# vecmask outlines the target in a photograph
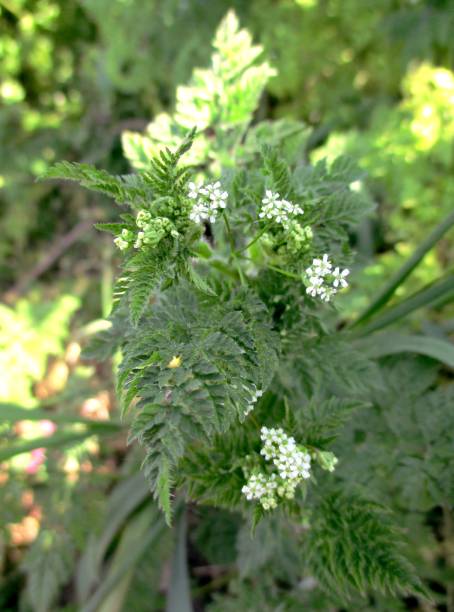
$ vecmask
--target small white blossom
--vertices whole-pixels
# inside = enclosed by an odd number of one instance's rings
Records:
[[[260,453],[268,460],[272,460],[274,464],[278,469],[281,478],[286,479],[291,479],[308,478],[310,469],[310,455],[305,451],[300,449],[295,442],[294,438],[285,434],[281,428],[275,429],[270,429],[262,427],[261,434],[261,438],[264,445]]]
[[[310,268],[315,276],[325,276],[331,272],[332,267],[332,263],[331,263],[327,254],[324,254],[321,260],[316,258],[313,260],[311,268]]]
[[[264,218],[276,221],[276,223],[286,226],[289,222],[290,218],[304,213],[303,209],[299,206],[292,203],[284,199],[280,199],[279,193],[274,193],[270,190],[266,190],[265,196],[262,200],[262,207],[259,213],[259,218]]]
[[[323,278],[315,276],[313,276],[309,278],[309,284],[306,288],[306,293],[312,296],[312,297],[316,297],[320,292],[322,289],[323,282]]]
[[[208,220],[214,223],[220,210],[225,209],[227,204],[228,192],[221,189],[221,184],[218,180],[217,182],[198,187],[195,183],[189,183],[189,187],[188,198],[196,200],[190,214],[190,219],[196,223]]]
[[[199,194],[199,186],[197,186],[194,182],[190,182],[188,185],[189,188],[188,197],[192,199],[197,199],[197,198]]]
[[[221,191],[221,184],[218,180],[218,182],[211,184],[209,184],[205,187],[199,190],[201,194],[207,196],[211,201],[211,207],[214,209],[220,208],[223,209],[226,207],[226,201],[229,194],[225,191]]]
[[[280,196],[278,192],[274,193],[270,190],[266,190],[265,192],[265,196],[262,200],[262,203],[266,206],[270,205],[273,206],[280,200]]]
[[[209,213],[207,208],[204,203],[199,201],[199,202],[195,203],[191,211],[190,215],[190,219],[196,223],[199,223],[209,218]]]
[[[329,302],[333,296],[338,292],[335,288],[327,286],[322,286],[320,289],[319,295],[321,300],[325,302]]]
[[[336,267],[332,273],[333,279],[333,287],[337,288],[338,287],[344,288],[348,287],[348,283],[346,279],[350,272],[351,271],[347,268],[341,271],[339,267]]]
[[[242,491],[248,500],[255,499],[260,499],[266,492],[266,477],[262,474],[253,474],[249,479],[247,485],[242,486]]]
[[[286,200],[282,200],[281,202],[287,211],[289,215],[295,216],[304,214],[304,210],[299,206],[292,203]]]
[[[245,496],[247,500],[259,500],[262,506],[265,510],[274,509],[277,505],[277,501],[275,496],[275,492],[278,487],[277,477],[274,473],[271,476],[261,473],[251,475],[246,485],[242,486],[242,492]]]
[[[311,266],[306,269],[307,280],[306,293],[313,297],[318,296],[323,302],[329,302],[337,292],[339,288],[345,288],[349,285],[346,279],[350,272],[347,268],[341,271],[338,266],[332,271],[332,264],[329,258],[328,254],[324,254],[322,258],[314,258]]]

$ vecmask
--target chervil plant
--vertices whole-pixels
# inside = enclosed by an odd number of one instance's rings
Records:
[[[305,159],[307,129],[293,121],[250,123],[263,87],[273,72],[231,12],[218,30],[211,68],[196,73],[189,87],[179,89],[176,116],[157,119],[145,136],[125,136],[125,149],[139,172],[118,177],[88,165],[58,162],[45,176],[78,181],[83,186],[113,198],[122,207],[117,219],[96,227],[112,234],[121,262],[109,329],[96,336],[88,354],[105,359],[121,351],[116,387],[124,418],[130,425],[130,443],[137,442],[143,447],[143,469],[151,490],[170,525],[176,498],[238,514],[243,525],[252,525],[267,557],[256,562],[257,568],[274,558],[295,559],[295,566],[285,573],[285,580],[295,582],[302,566],[323,586],[342,597],[354,592],[421,593],[425,590],[402,552],[402,537],[364,477],[354,483],[342,474],[342,465],[351,463],[356,441],[332,448],[353,414],[364,414],[384,391],[387,382],[378,362],[366,357],[387,355],[386,347],[372,352],[353,333],[340,329],[336,303],[339,292],[349,290],[350,270],[356,256],[351,247],[351,231],[373,207],[366,194],[356,188],[361,175],[346,157],[310,166]],[[258,555],[246,534],[240,548],[242,575],[248,575],[247,559]],[[237,609],[247,609],[248,594],[240,589]],[[386,303],[398,285],[394,284],[374,312]],[[280,578],[285,564],[274,572]]]

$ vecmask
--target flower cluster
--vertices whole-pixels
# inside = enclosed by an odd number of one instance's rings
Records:
[[[259,398],[263,395],[263,391],[255,388],[254,389],[253,393],[252,391],[252,396],[244,411],[244,416],[247,416],[255,407],[255,405]]]
[[[310,455],[305,451],[300,449],[297,445],[293,437],[289,436],[280,428],[276,429],[272,428],[262,427],[261,432],[261,439],[264,444],[261,453],[266,460],[272,460],[278,471],[281,478],[285,480],[295,480],[306,479],[310,477]]]
[[[347,268],[342,270],[338,267],[333,268],[328,255],[325,253],[321,259],[317,258],[313,259],[312,265],[306,269],[308,284],[305,292],[313,297],[319,296],[324,302],[329,302],[332,296],[336,294],[339,288],[345,288],[349,285],[346,279],[350,272]]]
[[[162,239],[167,235],[176,235],[177,233],[171,221],[165,217],[153,217],[149,211],[143,209],[138,212],[136,219],[136,224],[139,231],[135,234],[132,230],[127,229],[123,229],[120,235],[113,241],[120,250],[124,250],[132,246],[136,249],[140,249],[145,244],[153,247],[157,246]]]
[[[304,213],[303,209],[299,206],[292,203],[284,199],[281,199],[279,193],[274,193],[270,190],[266,190],[265,196],[262,200],[263,205],[259,214],[259,218],[264,218],[275,221],[276,223],[281,224],[285,227],[287,226],[292,217],[305,214]]]
[[[263,473],[254,473],[243,487],[242,492],[248,500],[259,500],[262,506],[266,510],[275,508],[279,498],[293,499],[296,487],[302,480],[310,478],[311,459],[309,453],[303,448],[298,446],[293,437],[289,436],[280,428],[273,428],[261,427],[261,439],[263,443],[261,453],[267,461],[272,461],[278,473],[267,474]]]
[[[277,505],[276,492],[279,486],[276,474],[269,476],[261,473],[251,474],[247,484],[243,486],[242,491],[248,501],[259,500],[263,508],[267,510],[275,508]]]
[[[218,180],[217,182],[198,187],[194,182],[189,183],[189,189],[188,198],[196,200],[189,215],[191,220],[197,223],[207,220],[211,222],[215,221],[220,210],[225,209],[227,203],[228,193],[222,190],[221,184]]]

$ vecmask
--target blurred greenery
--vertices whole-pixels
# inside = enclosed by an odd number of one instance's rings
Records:
[[[36,178],[58,159],[93,163],[121,175],[141,166],[158,145],[178,143],[195,115],[203,132],[191,153],[194,164],[209,163],[214,171],[233,162],[230,153],[240,142],[245,156],[255,149],[238,126],[276,118],[281,122],[253,128],[274,143],[281,132],[296,130],[297,145],[312,162],[345,153],[356,159],[364,174],[351,188],[366,193],[376,204],[375,212],[350,239],[360,255],[351,292],[341,297],[340,309],[346,322],[352,322],[454,206],[454,5],[452,0],[71,0],[0,0],[0,291],[0,415],[10,404],[31,410],[41,408],[49,418],[0,422],[1,446],[53,435],[76,436],[74,444],[62,452],[36,448],[0,465],[0,609],[7,611],[162,609],[169,572],[162,578],[160,555],[169,555],[172,545],[143,494],[143,481],[135,479],[139,459],[116,428],[98,436],[75,420],[68,424],[51,418],[56,415],[98,420],[117,419],[111,367],[80,359],[81,346],[109,310],[116,259],[109,241],[92,237],[90,223],[112,219],[112,204],[57,183],[37,182]],[[450,513],[452,483],[446,469],[447,458],[436,453],[435,440],[453,426],[441,410],[452,403],[451,370],[435,372],[432,360],[419,356],[403,367],[390,358],[389,339],[382,336],[370,350],[385,350],[386,375],[396,392],[378,400],[370,444],[381,448],[379,465],[363,443],[361,422],[348,429],[339,444],[360,449],[343,471],[346,480],[359,481],[366,462],[375,478],[386,473],[388,486],[384,493],[412,536],[411,555],[433,582],[434,606],[454,581],[452,566],[445,567],[443,546],[452,546],[452,536],[440,534],[440,517]],[[337,610],[337,602],[307,586],[296,594],[279,582],[245,582],[221,570],[235,557],[237,518],[227,514],[215,530],[209,511],[197,509],[199,522],[189,533],[191,562],[197,567],[214,566],[211,573],[197,575],[196,599],[214,610],[279,609]],[[430,301],[418,313],[418,324],[440,341],[449,342],[454,331],[452,298],[453,231],[439,239],[393,296],[384,317],[405,306],[441,276],[452,290],[442,303]],[[268,62],[252,69],[256,51],[240,54],[243,82],[238,90],[221,76],[222,68],[210,61],[212,37],[219,22],[232,7]],[[124,568],[126,549],[130,554],[124,582],[117,584],[116,597],[94,606],[103,574],[116,584],[118,567]],[[410,602],[378,599],[368,603],[353,601],[351,610],[417,609]],[[431,343],[419,350],[451,364],[451,347]],[[399,397],[399,376],[411,378],[422,397]],[[213,150],[213,140],[225,125],[238,128],[234,139]],[[157,526],[144,557],[139,552],[142,535],[152,523]],[[417,463],[425,477],[416,482],[406,481],[408,462]],[[124,515],[114,513],[118,500],[132,499]],[[396,424],[400,405],[408,412],[408,422]],[[224,556],[213,542],[223,531]],[[249,96],[266,84],[265,94],[251,101]],[[208,97],[200,98],[207,83],[216,83]],[[239,37],[234,44],[249,51],[249,42]],[[235,112],[223,116],[220,98]],[[423,466],[432,456],[440,470]],[[398,441],[412,435],[412,449]],[[414,329],[415,318],[400,324]],[[216,45],[227,44],[219,33]]]

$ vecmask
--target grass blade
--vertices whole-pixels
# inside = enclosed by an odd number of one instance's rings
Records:
[[[394,294],[397,289],[418,265],[425,256],[454,224],[454,211],[444,219],[421,244],[387,284],[383,288],[372,302],[353,324],[352,327],[362,324],[373,316],[377,312],[382,309]]]
[[[95,432],[87,430],[83,432],[57,432],[50,436],[36,438],[22,442],[18,444],[13,444],[2,449],[0,449],[0,462],[8,460],[17,455],[31,451],[37,448],[58,448],[83,441],[88,437],[95,435]],[[100,433],[97,431],[96,435]]]
[[[125,577],[137,564],[150,546],[158,539],[165,529],[164,520],[153,512],[148,507],[130,522],[126,528],[109,570],[104,580],[86,604],[80,607],[80,612],[96,612],[107,598],[115,591]]]
[[[439,303],[454,300],[454,273],[424,288],[393,306],[389,308],[380,316],[373,320],[367,325],[358,330],[357,335],[364,336],[394,323],[417,309],[431,305],[432,306]]]
[[[115,487],[109,497],[106,514],[107,519],[104,529],[98,538],[92,537],[84,551],[78,565],[76,584],[79,601],[85,601],[93,585],[98,582],[101,571],[102,562],[110,546],[128,518],[151,494],[142,472],[140,472],[124,480]]]
[[[105,429],[119,430],[123,427],[120,422],[112,421],[97,421],[90,419],[86,419],[77,415],[60,414],[36,408],[27,409],[14,404],[4,403],[0,402],[0,415],[2,421],[15,422],[25,420],[31,421],[50,420],[57,424],[82,424],[92,429],[98,429],[107,430]]]
[[[357,341],[356,346],[366,354],[369,358],[377,358],[398,353],[407,352],[422,354],[437,360],[454,369],[454,345],[447,341],[437,338],[418,335],[407,335],[385,332]]]
[[[187,539],[187,519],[185,510],[183,508],[179,515],[178,522],[176,528],[176,542],[171,569],[171,578],[167,597],[166,612],[193,612],[190,589],[190,585],[187,560],[186,537]]]

